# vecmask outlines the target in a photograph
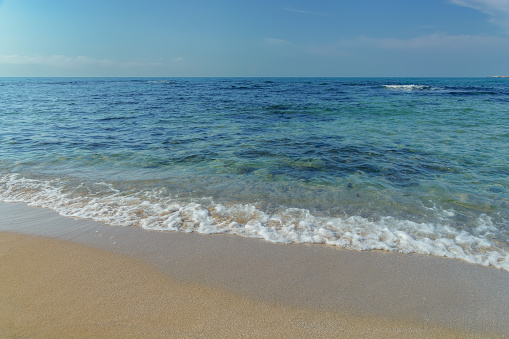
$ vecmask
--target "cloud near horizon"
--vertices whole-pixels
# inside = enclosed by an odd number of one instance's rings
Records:
[[[362,44],[387,49],[421,50],[436,49],[440,48],[444,50],[457,49],[464,49],[481,48],[509,45],[509,38],[488,36],[468,35],[450,35],[437,33],[435,34],[427,35],[414,38],[406,39],[384,38],[378,39],[364,37],[357,39],[357,44]]]
[[[307,51],[310,55],[320,56],[322,65],[334,64],[343,71],[342,76],[481,76],[503,74],[507,74],[509,69],[504,62],[504,56],[509,55],[509,37],[501,37],[474,35],[460,35],[433,34],[407,39],[359,37],[357,38],[340,40],[335,43],[308,46]],[[463,73],[465,68],[469,68],[469,74]],[[356,72],[349,72],[353,68]]]
[[[333,62],[339,65],[345,64],[354,69],[362,69],[362,72],[354,72],[352,76],[360,75],[365,76],[466,76],[462,69],[469,68],[468,76],[479,76],[503,74],[507,74],[509,69],[504,62],[504,56],[509,55],[509,37],[502,37],[467,35],[432,34],[415,38],[406,39],[361,37],[354,39],[338,41],[334,44],[309,46],[308,50],[309,54],[321,56],[324,64]],[[376,54],[376,58],[369,57]]]
[[[153,62],[149,63],[139,62],[123,62],[106,59],[99,59],[82,56],[73,57],[62,55],[40,56],[7,55],[0,55],[0,64],[21,65],[31,65],[48,66],[62,68],[77,68],[87,66],[118,67],[124,68],[153,66],[161,66],[163,63]],[[173,61],[182,61],[182,58],[174,58]]]
[[[504,48],[509,49],[509,38],[489,36],[467,35],[450,35],[438,33],[408,39],[386,38],[378,38],[360,37],[355,39],[338,41],[337,43],[326,45],[317,45],[309,48],[310,53],[325,56],[337,56],[346,55],[346,51],[360,47],[375,48],[389,50],[425,51],[440,50],[443,52],[453,50],[472,50],[484,48],[489,48],[493,49]]]

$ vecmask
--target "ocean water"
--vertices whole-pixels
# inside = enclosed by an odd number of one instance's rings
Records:
[[[509,270],[509,80],[502,78],[0,78],[0,201],[23,202],[56,210],[62,215],[96,220],[117,226],[136,226],[151,230],[210,233],[227,233],[285,243],[319,243],[357,250],[383,250],[444,256]]]

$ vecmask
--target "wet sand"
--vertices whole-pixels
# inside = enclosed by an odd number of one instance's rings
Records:
[[[128,227],[113,227],[91,221],[65,218],[47,209],[28,207],[24,204],[0,204],[0,320],[0,337],[182,337],[186,336],[227,337],[310,337],[502,337],[509,332],[508,272],[449,259],[418,255],[406,255],[382,252],[360,252],[343,250],[322,245],[280,245],[257,240],[224,235],[205,235],[149,231]]]

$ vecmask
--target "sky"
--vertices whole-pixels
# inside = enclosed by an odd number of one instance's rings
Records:
[[[211,76],[232,77],[310,76],[323,77],[412,77],[441,76],[473,77],[509,74],[509,0],[225,0],[0,0],[0,76],[86,76],[207,77]]]

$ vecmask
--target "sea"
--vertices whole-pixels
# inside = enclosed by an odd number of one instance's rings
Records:
[[[96,220],[114,226],[141,227],[149,231],[195,232],[205,234],[223,233],[281,243],[311,243],[355,250],[380,250],[441,256],[509,270],[509,78],[480,78],[0,78],[0,202],[19,202],[52,209],[64,216]]]

